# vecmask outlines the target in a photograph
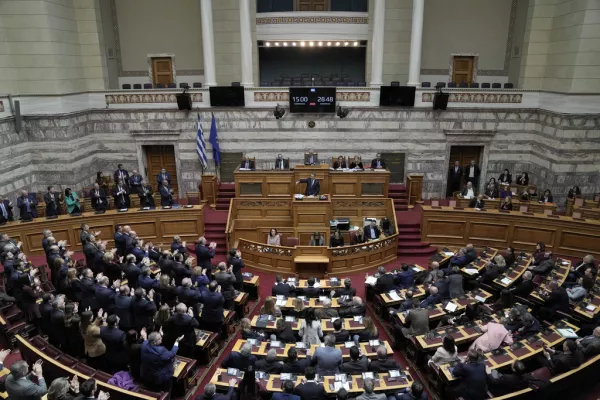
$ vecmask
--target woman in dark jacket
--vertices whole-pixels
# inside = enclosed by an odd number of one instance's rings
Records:
[[[129,330],[126,334],[126,346],[127,352],[124,356],[128,358],[128,363],[130,368],[130,372],[136,382],[141,380],[140,370],[141,366],[141,349],[143,341],[135,330]]]
[[[241,291],[243,287],[243,278],[242,274],[241,269],[246,266],[241,258],[241,253],[236,249],[232,247],[229,252],[227,259],[227,265],[232,267],[232,272],[236,279],[236,283],[234,284],[234,288]]]
[[[176,287],[171,283],[171,278],[167,275],[161,275],[160,280],[158,291],[162,303],[167,304],[170,308],[175,307],[176,303],[177,297]]]
[[[344,246],[344,240],[342,234],[338,231],[340,230],[335,230],[333,234],[331,235],[330,240],[330,247],[339,247]]]
[[[553,197],[550,190],[546,189],[543,194],[541,198],[540,197],[540,202],[548,203],[552,203],[553,201]]]
[[[525,186],[529,184],[529,180],[528,175],[526,172],[523,172],[522,175],[517,178],[517,184],[520,185]]]
[[[579,187],[580,186],[574,186],[574,187],[569,189],[567,197],[570,198],[581,197],[581,191]]]
[[[24,274],[19,277],[18,283],[21,287],[23,310],[26,313],[27,321],[33,324],[39,333],[41,332],[41,316],[37,299],[41,296],[42,292],[39,286],[39,281],[36,279],[33,284],[30,283],[28,274]]]
[[[545,244],[542,242],[540,242],[536,244],[536,250],[533,254],[533,259],[534,259],[533,263],[534,265],[538,265],[549,258],[548,255],[545,250]]]
[[[76,311],[75,304],[73,303],[69,303],[65,305],[64,313],[65,337],[65,350],[72,356],[78,358],[84,358],[84,347],[83,338],[80,333],[79,326],[81,319],[79,315]]]

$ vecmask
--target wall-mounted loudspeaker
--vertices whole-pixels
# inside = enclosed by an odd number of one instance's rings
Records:
[[[192,110],[192,102],[191,95],[188,93],[182,93],[176,95],[177,102],[179,110]]]
[[[15,129],[18,134],[21,130],[22,126],[22,116],[20,110],[20,101],[15,99],[14,104],[14,109],[15,125]]]
[[[449,94],[445,93],[437,93],[434,95],[433,108],[435,110],[446,110],[447,108],[448,101],[449,97]]]

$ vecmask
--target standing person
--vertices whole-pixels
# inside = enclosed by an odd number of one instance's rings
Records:
[[[104,369],[106,347],[101,338],[101,326],[105,325],[107,314],[100,309],[96,318],[95,319],[92,311],[84,311],[81,315],[80,331],[84,341],[85,352],[88,358],[89,365],[97,369]]]
[[[471,160],[469,165],[464,168],[466,181],[472,183],[473,187],[477,188],[479,179],[480,171],[479,167],[475,164],[475,160]]]
[[[320,376],[339,374],[342,363],[342,351],[335,347],[336,340],[334,335],[329,334],[324,339],[324,347],[317,347],[311,361],[311,366],[316,366],[317,372]]]
[[[107,195],[104,189],[100,187],[98,183],[94,183],[93,189],[90,194],[91,198],[91,202],[92,208],[96,211],[102,211],[107,209],[108,207]]]
[[[141,377],[144,384],[152,390],[158,392],[163,391],[170,393],[173,379],[174,367],[174,360],[179,347],[179,341],[184,337],[179,337],[175,342],[173,347],[170,351],[162,345],[162,332],[153,332],[147,335],[145,329],[141,331],[141,335],[144,339],[141,350]]]
[[[17,206],[20,212],[20,220],[30,220],[37,217],[36,207],[38,203],[34,196],[33,199],[29,198],[28,192],[25,189],[20,192],[21,195],[17,198]]]
[[[216,252],[216,243],[211,243],[207,247],[207,241],[204,236],[200,236],[198,240],[196,245],[195,250],[197,261],[197,265],[202,268],[210,271],[212,268],[211,259],[215,256]]]
[[[118,169],[115,171],[114,176],[114,182],[116,182],[121,181],[125,186],[129,181],[129,175],[128,171],[124,169],[122,164],[118,164]]]
[[[241,291],[243,287],[243,278],[241,270],[246,266],[241,258],[241,253],[238,249],[232,248],[229,252],[227,263],[230,267],[232,272],[236,279],[234,286],[235,289]]]
[[[463,171],[462,166],[461,168],[460,163],[457,159],[453,165],[450,169],[450,175],[451,189],[450,194],[451,194],[456,191],[460,190]]]
[[[308,308],[306,310],[305,319],[301,323],[299,335],[304,343],[315,344],[321,344],[321,338],[323,337],[323,333],[321,329],[321,322],[315,319],[314,309]]]
[[[225,298],[221,293],[221,289],[216,281],[211,281],[208,286],[208,291],[202,293],[202,297],[201,301],[204,305],[200,319],[203,329],[213,332],[220,332],[221,330],[224,319],[224,310]]]
[[[468,355],[468,361],[465,363],[460,363],[455,366],[453,371],[453,375],[461,378],[459,385],[448,390],[453,394],[450,398],[461,397],[467,400],[479,400],[487,398],[487,375],[484,362],[479,361],[479,353],[474,350],[469,350]]]
[[[170,187],[170,185],[166,179],[161,182],[159,187],[159,191],[161,198],[161,206],[164,207],[170,207],[173,205],[173,201],[172,194],[173,196],[173,191]]]
[[[132,174],[129,178],[128,181],[131,192],[131,193],[140,194],[142,188],[143,182],[143,178],[138,172],[135,168],[133,171],[132,169]]]
[[[0,224],[10,221],[13,221],[14,218],[12,208],[13,210],[13,206],[11,202],[7,199],[0,195]]]
[[[23,360],[18,360],[10,368],[10,373],[6,378],[5,382],[6,390],[9,399],[24,400],[39,400],[47,393],[47,386],[43,375],[42,364],[42,360],[36,361],[32,368],[31,374],[29,374],[29,366],[27,362]],[[0,352],[0,362],[1,364],[11,351],[4,350]],[[31,378],[36,378],[37,383]]]
[[[163,183],[162,182],[166,180],[168,185],[171,185],[171,177],[170,175],[165,168],[162,168],[160,173],[158,174],[157,175],[156,179],[159,186]]]
[[[125,342],[126,344],[126,336],[125,332],[118,328],[119,322],[118,316],[113,314],[107,317],[107,326],[100,326],[100,338],[105,345],[106,349],[105,358],[106,362],[105,368],[106,372],[114,373],[128,369],[128,358],[123,356],[126,352]]]
[[[122,180],[118,180],[115,187],[113,190],[113,195],[115,204],[115,208],[120,209],[126,209],[130,207],[130,195],[129,190]]]
[[[61,207],[59,195],[57,194],[54,186],[48,186],[48,192],[44,196],[44,200],[46,204],[46,217],[61,215]]]
[[[155,208],[155,202],[153,196],[153,192],[152,188],[150,184],[142,184],[140,188],[139,194],[140,202],[140,207],[144,208],[145,207]]]
[[[305,196],[318,196],[320,192],[320,184],[318,180],[316,178],[316,173],[312,171],[309,178],[303,179],[301,179],[295,183],[297,184],[302,183],[306,183]]]

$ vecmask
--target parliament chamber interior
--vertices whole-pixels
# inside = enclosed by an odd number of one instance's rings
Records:
[[[562,0],[2,0],[0,10],[0,399],[196,400],[416,400],[553,399],[594,400],[600,398],[600,274],[600,12],[597,1]]]

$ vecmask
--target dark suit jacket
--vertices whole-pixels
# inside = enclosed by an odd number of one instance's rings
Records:
[[[298,395],[291,394],[287,393],[275,393],[271,398],[271,400],[301,400],[301,397]]]
[[[176,261],[174,261],[172,266],[172,270],[176,285],[179,286],[181,285],[183,279],[187,277],[191,277],[191,272],[185,265],[180,262]]]
[[[123,193],[119,195],[116,194],[120,191],[119,190],[118,185],[113,188],[112,194],[114,198],[115,203],[115,207],[122,207],[126,206],[129,201],[129,194],[130,194],[129,190],[127,186],[123,185],[122,187],[123,191]]]
[[[92,208],[96,209],[94,210],[106,209],[108,205],[107,202],[107,197],[106,192],[101,187],[98,191],[98,195],[96,195],[96,191],[92,189],[90,193],[91,198],[91,202]],[[99,202],[100,199],[100,204]]]
[[[105,357],[110,364],[113,370],[117,367],[127,365],[127,359],[123,355],[126,349],[125,346],[126,333],[118,328],[113,328],[106,326],[100,326],[100,337],[105,345],[106,349]]]
[[[513,374],[502,374],[496,370],[491,373],[487,375],[487,381],[490,386],[490,390],[495,396],[499,396],[517,391],[524,389],[528,387],[528,381],[525,376],[520,376]]]
[[[307,287],[301,290],[302,295],[307,297],[308,298],[318,298],[320,293],[320,289],[312,287]]]
[[[5,218],[0,208],[0,223],[3,223],[8,221],[12,221],[14,218],[12,209],[13,209],[12,205],[10,205],[10,201],[8,200],[3,200],[2,202],[4,205],[8,218]]]
[[[462,167],[460,166],[456,167],[459,168],[456,170],[454,164],[450,169],[450,175],[452,179],[455,183],[460,183],[462,177],[463,171]]]
[[[28,378],[23,380],[21,379],[15,380],[13,375],[11,374],[6,377],[5,382],[4,382],[9,399],[30,400],[39,400],[46,394],[47,390],[46,381],[42,379],[36,384]]]
[[[203,394],[196,396],[195,400],[230,400],[233,398],[234,394],[234,387],[229,387],[228,392],[225,394],[215,394],[214,396],[208,397],[204,394]]]
[[[312,195],[314,196],[319,195],[320,191],[320,184],[318,180],[316,179],[311,178],[307,178],[305,179],[300,179],[301,184],[302,183],[306,183],[305,195],[308,196]]]
[[[311,356],[308,356],[304,359],[298,359],[294,361],[288,361],[284,362],[282,372],[285,373],[291,373],[303,375],[306,367],[310,366]]]
[[[276,283],[272,288],[272,296],[281,295],[288,297],[292,293],[294,289],[289,285],[286,283],[281,282],[283,283]]]
[[[256,356],[252,355],[245,357],[239,352],[232,352],[222,361],[221,366],[223,368],[236,368],[242,371],[247,371],[250,366],[254,366],[257,360]]]
[[[129,181],[129,176],[128,171],[123,169],[122,172],[123,178],[122,178],[124,186],[125,185],[127,185]],[[119,179],[121,179],[120,174],[118,169],[113,173],[114,182],[117,183]]]
[[[341,344],[344,343],[349,340],[350,335],[348,331],[344,329],[340,330],[342,331],[333,331],[331,334],[335,337],[336,341],[337,344]]]
[[[476,208],[483,209],[485,208],[485,204],[484,200],[479,200],[475,198],[472,198],[469,204],[469,207],[472,208]]]
[[[165,207],[166,206],[172,206],[173,202],[172,200],[172,196],[170,192],[170,188],[163,185],[160,185],[159,190],[161,198],[161,206]]]
[[[171,182],[171,178],[170,173],[166,172],[164,175],[164,177],[162,173],[157,174],[156,178],[157,182],[158,185],[160,186],[163,180],[167,180],[167,181],[170,186]]]
[[[373,169],[377,168],[377,159],[373,159],[371,163],[371,168]],[[384,160],[382,159],[380,159],[379,162],[381,166],[381,168],[386,168],[386,165]]]
[[[281,164],[283,164],[283,168],[285,169],[289,169],[289,161],[286,159],[280,159],[282,160],[276,159],[275,162],[275,169],[281,169]]]
[[[281,373],[283,368],[283,364],[277,360],[270,362],[263,358],[264,359],[257,360],[255,364],[255,370],[258,371],[262,371],[266,372],[270,374],[279,374]]]
[[[204,305],[201,318],[203,320],[217,322],[222,322],[224,318],[223,312],[223,308],[225,301],[224,297],[221,293],[215,292],[206,291],[202,293],[202,302]]]
[[[364,227],[364,237],[368,240],[372,240],[372,234],[371,230],[372,230],[371,226],[369,225],[368,225]],[[375,239],[379,239],[381,232],[378,226],[372,229],[376,232],[375,233]]]
[[[101,308],[110,315],[114,309],[114,301],[116,294],[114,290],[110,288],[101,286],[96,286],[95,293],[96,303],[99,308]]]
[[[53,200],[51,194],[48,192],[44,194],[44,201],[46,204],[46,215],[49,216],[56,215],[60,214],[61,210],[60,209],[60,204],[59,193],[54,193],[54,198]]]
[[[478,166],[476,164],[474,167],[474,182],[475,184],[478,180],[480,174],[480,170]],[[466,166],[463,169],[464,174],[467,180],[469,180],[469,176],[470,170],[471,165],[470,164]]]
[[[139,299],[134,297],[131,305],[133,320],[133,326],[136,330],[140,330],[144,327],[153,327],[153,317],[157,310],[156,305],[154,302],[144,298]]]
[[[133,320],[132,311],[132,306],[131,308],[132,298],[129,296],[123,296],[119,294],[115,298],[115,305],[114,312],[120,319],[119,323],[119,327],[124,330],[129,330],[132,326],[132,318]]]
[[[326,400],[326,394],[323,385],[317,384],[313,382],[306,382],[295,387],[294,393],[299,395],[302,400]]]
[[[475,363],[460,363],[456,365],[453,371],[453,375],[462,378],[457,389],[457,394],[461,395],[466,400],[478,400],[487,398],[487,376],[484,362],[479,362]]]
[[[17,199],[17,207],[19,208],[20,212],[20,219],[24,219],[28,218],[27,213],[27,208],[26,199],[29,203],[30,209],[30,213],[32,218],[36,218],[37,214],[36,210],[37,202],[35,199],[31,199],[27,197],[19,196]]]
[[[141,350],[141,375],[143,382],[147,384],[160,385],[173,379],[173,374],[174,370],[173,361],[179,348],[175,347],[171,350],[169,350],[163,346],[152,346],[148,341],[144,341]]]
[[[255,162],[251,160],[248,161],[248,167],[246,167],[246,160],[242,160],[240,164],[240,168],[247,168],[253,170],[255,170]]]
[[[585,270],[589,268],[592,268],[595,275],[596,271],[596,266],[594,262],[590,263],[583,263],[583,260],[582,260],[575,264],[575,270],[574,272],[578,278],[584,276]]]
[[[581,349],[584,355],[589,358],[594,356],[600,353],[600,338],[596,337],[585,337],[580,343]]]
[[[547,364],[548,368],[552,371],[554,375],[557,375],[579,367],[583,361],[583,355],[579,350],[574,353],[566,353],[558,351],[553,354]]]
[[[335,169],[342,168],[347,168],[347,165],[345,161],[342,161],[341,164],[337,161],[335,161],[333,165],[334,170]]]
[[[502,173],[499,177],[498,182],[500,183],[506,183],[511,184],[512,182],[512,177],[510,173],[508,174],[506,174]],[[503,178],[504,179],[506,179],[506,182],[504,182]]]
[[[131,263],[124,265],[123,271],[125,274],[128,281],[128,286],[132,288],[137,288],[138,284],[138,279],[141,274],[141,269],[135,264]]]
[[[570,309],[570,305],[568,295],[566,290],[564,287],[560,287],[550,293],[545,299],[545,307],[549,308],[555,311],[558,310],[568,313]]]
[[[380,293],[384,293],[394,289],[395,288],[395,284],[393,275],[389,274],[386,273],[378,278],[376,283],[374,287],[375,292]]]
[[[535,286],[532,280],[528,280],[524,280],[517,285],[512,291],[514,295],[523,297],[527,297],[533,290]]]
[[[197,265],[202,268],[206,268],[211,269],[211,260],[215,255],[215,250],[201,244],[197,244],[195,249],[197,260]]]
[[[357,374],[368,371],[369,363],[369,359],[364,356],[356,360],[351,360],[343,363],[341,369],[340,369],[342,373],[351,374]]]
[[[176,313],[170,317],[164,329],[165,337],[165,344],[167,347],[172,345],[178,337],[183,336],[183,339],[179,342],[183,354],[181,355],[191,357],[193,356],[196,340],[195,329],[199,329],[199,324],[196,319],[187,314],[180,314]]]
[[[378,359],[371,362],[369,366],[369,371],[378,372],[387,372],[390,370],[397,370],[402,368],[396,361],[392,359],[387,358],[379,360]]]

